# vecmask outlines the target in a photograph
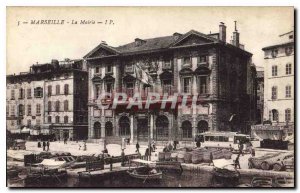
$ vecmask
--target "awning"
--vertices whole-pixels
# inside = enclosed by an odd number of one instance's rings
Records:
[[[50,129],[41,129],[41,132],[39,133],[46,135],[50,134]]]
[[[21,133],[30,133],[30,129],[26,127],[24,127],[21,131]]]
[[[32,129],[30,131],[30,135],[39,135],[40,134],[40,130]]]

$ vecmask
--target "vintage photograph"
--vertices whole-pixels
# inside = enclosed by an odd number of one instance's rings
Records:
[[[295,188],[294,138],[295,98],[295,54],[294,7],[99,7],[26,7],[7,6],[6,11],[6,182],[6,187],[93,188],[166,188]]]

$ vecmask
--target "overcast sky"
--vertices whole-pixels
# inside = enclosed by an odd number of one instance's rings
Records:
[[[50,62],[52,58],[62,60],[66,58],[76,59],[81,58],[95,47],[103,40],[113,47],[131,42],[137,37],[143,39],[155,37],[172,35],[174,32],[185,33],[190,30],[193,29],[206,34],[218,32],[219,22],[224,22],[227,27],[227,41],[229,42],[232,33],[234,29],[234,21],[237,20],[237,27],[240,34],[240,43],[245,44],[245,49],[253,54],[253,62],[258,66],[263,66],[263,54],[262,47],[274,44],[280,35],[293,29],[294,23],[294,9],[291,7],[105,7],[89,7],[81,8],[48,7],[44,8],[40,7],[30,8],[16,7],[7,9],[7,74],[17,73],[27,71],[32,64]],[[94,24],[96,25],[73,25],[65,23],[65,25],[40,25],[20,24],[18,27],[18,21],[30,21],[34,19],[46,19],[71,21],[90,20],[101,21],[110,20],[114,20],[114,25]]]

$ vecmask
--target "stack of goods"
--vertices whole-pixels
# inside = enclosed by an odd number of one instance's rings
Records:
[[[192,163],[194,164],[198,164],[202,162],[203,160],[204,151],[208,151],[204,149],[198,149],[200,150],[196,150],[192,152]]]

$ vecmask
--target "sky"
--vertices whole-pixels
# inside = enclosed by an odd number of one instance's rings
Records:
[[[245,49],[253,54],[252,60],[256,66],[263,67],[264,55],[262,48],[273,44],[277,41],[279,35],[292,30],[294,26],[294,11],[293,7],[7,7],[6,40],[7,40],[6,71],[7,74],[26,72],[32,64],[49,62],[53,59],[62,60],[66,58],[76,59],[81,58],[103,41],[112,46],[117,46],[131,42],[136,38],[146,39],[155,37],[172,35],[174,32],[185,33],[192,29],[207,34],[211,32],[215,33],[219,31],[219,23],[224,22],[227,27],[227,41],[228,43],[234,30],[234,21],[237,21],[237,28],[240,33],[240,43],[245,45]],[[65,20],[63,25],[52,25],[30,24],[31,20],[46,20]],[[71,24],[72,20],[79,22],[82,20],[93,20],[96,22],[103,22],[112,20],[113,24],[109,25],[101,24]],[[27,24],[22,24],[22,22],[30,22]]]

